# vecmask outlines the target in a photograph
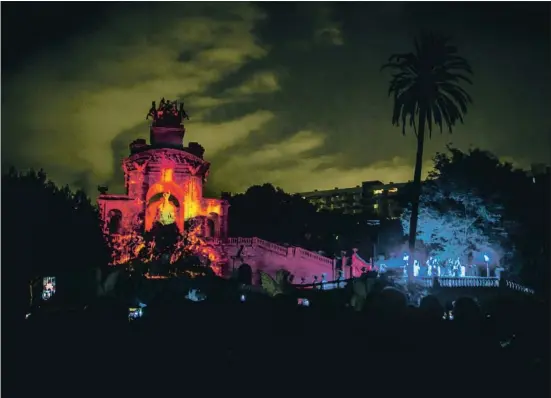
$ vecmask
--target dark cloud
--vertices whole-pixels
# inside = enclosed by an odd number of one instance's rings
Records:
[[[15,2],[2,8],[3,80],[2,107],[3,163],[14,163],[21,167],[42,166],[58,181],[92,189],[99,183],[122,187],[120,160],[128,154],[128,143],[137,138],[149,138],[144,118],[151,101],[163,97],[184,98],[192,120],[187,124],[186,140],[201,141],[213,166],[209,190],[241,190],[254,183],[273,182],[291,191],[358,184],[362,180],[408,180],[412,174],[415,140],[390,124],[391,100],[387,97],[388,75],[379,69],[391,53],[411,50],[412,36],[423,29],[450,33],[475,70],[475,85],[469,89],[476,103],[470,108],[464,125],[457,127],[452,136],[436,134],[427,145],[426,160],[451,140],[460,147],[480,146],[525,167],[532,161],[550,162],[550,123],[547,114],[551,106],[549,7],[546,3],[365,3],[157,3],[86,5],[87,14],[69,4],[31,15]],[[36,37],[22,52],[19,42]],[[58,28],[66,20],[81,22],[67,24],[66,32]],[[25,22],[31,33],[16,28]],[[41,21],[40,13],[50,21]]]

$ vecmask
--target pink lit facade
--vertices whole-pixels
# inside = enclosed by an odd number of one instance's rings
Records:
[[[130,155],[122,161],[126,190],[126,194],[109,194],[106,188],[101,189],[98,203],[106,234],[120,236],[142,236],[157,222],[176,225],[183,235],[192,224],[199,243],[213,252],[223,275],[228,275],[242,263],[248,263],[256,274],[261,270],[272,275],[279,269],[285,268],[294,276],[294,283],[310,283],[323,278],[329,280],[334,277],[334,260],[298,247],[285,247],[257,238],[228,238],[228,221],[229,203],[225,200],[203,197],[203,187],[207,180],[211,164],[203,158],[204,150],[198,143],[191,142],[187,147],[183,145],[185,130],[182,120],[186,116],[182,106],[177,111],[177,103],[163,102],[158,110],[154,103],[150,113],[154,118],[150,131],[150,145],[143,139],[130,143]],[[126,253],[124,262],[132,258],[132,253]]]

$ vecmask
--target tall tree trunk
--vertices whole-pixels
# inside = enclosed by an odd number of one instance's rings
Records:
[[[415,248],[419,208],[419,203],[421,192],[421,175],[422,171],[425,130],[426,113],[424,109],[421,109],[419,116],[419,128],[417,138],[417,149],[413,185],[413,193],[410,223],[409,238],[409,258],[407,266],[407,270],[408,282],[413,282],[413,267],[415,259]]]

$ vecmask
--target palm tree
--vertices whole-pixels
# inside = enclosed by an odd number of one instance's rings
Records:
[[[417,149],[413,185],[413,191],[409,237],[409,249],[410,253],[407,272],[410,282],[413,276],[413,266],[419,208],[419,199],[421,192],[421,178],[423,153],[426,131],[431,139],[433,125],[438,126],[441,133],[444,124],[450,133],[457,122],[463,123],[463,117],[467,112],[467,105],[472,102],[470,95],[459,85],[463,83],[473,84],[469,77],[473,75],[471,67],[465,59],[457,55],[457,47],[451,44],[449,38],[430,34],[422,34],[415,42],[415,52],[392,55],[382,69],[391,69],[393,73],[388,92],[394,96],[392,123],[397,126],[402,125],[402,135],[406,134],[406,122],[412,127],[417,139]]]

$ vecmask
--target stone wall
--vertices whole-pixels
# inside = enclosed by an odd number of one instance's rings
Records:
[[[324,273],[327,280],[333,280],[335,276],[334,273],[334,260],[310,251],[297,247],[286,247],[279,245],[257,238],[229,238],[226,242],[220,243],[223,247],[228,257],[230,263],[229,268],[236,268],[242,263],[246,263],[250,265],[253,271],[255,282],[259,281],[258,280],[259,271],[263,271],[273,276],[280,269],[286,269],[294,276],[293,283],[297,284],[304,283],[313,283],[322,279]],[[242,246],[241,259],[235,258]]]

